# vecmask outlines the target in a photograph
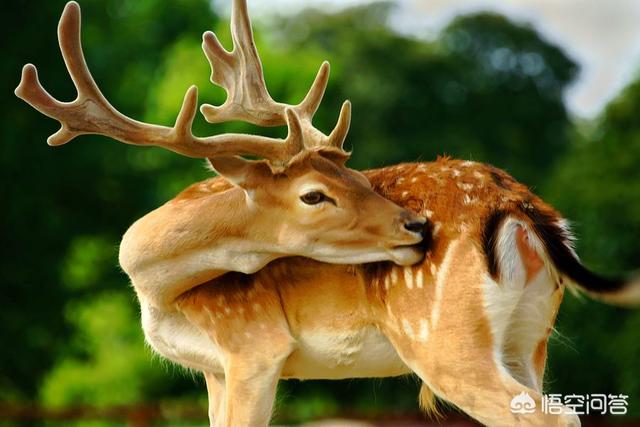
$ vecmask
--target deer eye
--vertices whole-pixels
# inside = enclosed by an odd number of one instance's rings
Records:
[[[323,202],[330,200],[326,195],[319,191],[311,191],[301,196],[300,198],[302,202],[308,205],[316,205]]]

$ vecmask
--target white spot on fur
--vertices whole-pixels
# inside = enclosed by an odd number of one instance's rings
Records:
[[[224,310],[227,315],[228,315],[232,312],[231,311],[230,307],[225,307],[225,309]]]
[[[203,306],[204,309],[206,314],[209,319],[209,321],[215,324],[214,316],[210,309],[206,306]]]
[[[405,180],[405,178],[403,177],[399,177],[401,178],[398,178],[396,182],[398,183],[396,184],[402,184]]]
[[[464,167],[469,167],[474,165],[475,163],[472,161],[465,161],[461,163],[461,166]]]
[[[431,263],[430,267],[430,271],[432,276],[435,277],[436,273],[437,273],[437,269],[435,263]]]
[[[418,179],[417,177],[413,177],[411,180],[411,183],[415,183],[419,180]]]
[[[395,267],[392,267],[391,272],[391,281],[392,285],[395,285],[397,283],[398,279],[397,271]]]
[[[408,267],[404,269],[404,276],[405,284],[408,289],[413,289],[414,284],[413,281],[413,274],[411,268]]]
[[[416,286],[419,289],[423,289],[424,285],[424,276],[422,268],[418,268],[418,269],[415,276]]]
[[[473,184],[458,182],[456,185],[461,189],[465,191],[469,191],[473,190],[474,186]]]
[[[386,306],[386,310],[388,315],[390,319],[394,319],[395,317],[391,309],[391,307],[388,303]]]
[[[405,318],[406,319],[402,319],[402,327],[405,334],[409,337],[413,339],[414,337],[414,333],[413,328],[409,321]]]
[[[409,194],[408,191],[403,191],[402,193],[402,197],[405,198],[407,198],[408,194]]]
[[[389,290],[390,286],[390,280],[389,275],[385,275],[384,280],[384,286],[385,290]]]
[[[469,205],[473,202],[472,201],[471,197],[467,194],[465,194],[463,198],[463,202],[465,205]]]
[[[435,222],[434,227],[432,233],[434,237],[438,235],[442,227],[442,226],[441,222]]]
[[[452,174],[454,177],[458,177],[462,174],[461,173],[459,170],[455,169],[452,170]]]
[[[425,210],[424,213],[424,214],[427,218],[431,219],[433,215],[433,211],[429,210]]]
[[[427,342],[429,337],[429,324],[427,319],[420,319],[419,324],[418,340],[422,342]]]
[[[485,176],[481,173],[478,171],[474,171],[473,174],[474,177],[480,180],[484,180],[485,178]]]

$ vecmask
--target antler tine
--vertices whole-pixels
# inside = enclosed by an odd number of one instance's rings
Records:
[[[197,89],[194,85],[188,89],[174,127],[161,126],[139,122],[120,113],[105,98],[96,84],[87,66],[82,49],[80,35],[81,19],[80,6],[71,0],[65,7],[61,17],[58,29],[59,43],[66,66],[77,90],[77,98],[71,102],[60,102],[49,94],[39,82],[36,68],[31,63],[24,66],[20,83],[15,91],[16,95],[44,114],[59,121],[62,128],[48,139],[49,145],[62,145],[81,134],[99,134],[111,137],[127,144],[159,146],[190,157],[210,157],[235,154],[248,154],[260,156],[276,163],[285,163],[303,149],[301,125],[295,113],[286,113],[286,119],[290,129],[289,135],[285,141],[253,135],[233,134],[226,134],[200,138],[193,135],[191,129],[197,109]]]
[[[342,150],[345,141],[350,127],[352,106],[350,101],[346,100],[342,105],[338,121],[335,127],[331,133],[328,138],[328,145]]]
[[[64,104],[58,101],[49,94],[42,86],[38,78],[37,68],[32,64],[26,64],[23,68],[20,82],[14,93],[20,98],[27,102],[40,112],[50,117],[55,117],[55,111],[64,108]],[[74,137],[70,134],[65,124],[61,122],[62,128],[53,135],[49,137],[47,141],[49,145],[58,145],[66,143]]]
[[[246,0],[233,0],[231,31],[234,49],[229,53],[220,43],[214,33],[208,31],[203,34],[203,50],[212,68],[211,81],[215,84],[224,88],[227,93],[227,100],[220,106],[205,104],[201,106],[201,112],[208,122],[217,123],[232,120],[240,120],[262,126],[280,126],[286,123],[285,108],[291,108],[299,116],[302,124],[305,148],[329,146],[341,149],[349,127],[350,106],[344,107],[334,134],[327,136],[312,126],[313,117],[323,98],[328,82],[331,67],[327,61],[323,62],[309,91],[301,103],[297,105],[289,105],[274,101],[268,92],[264,78],[262,64],[256,48],[248,12]]]
[[[324,61],[321,66],[311,87],[308,93],[301,103],[296,106],[296,109],[301,116],[310,121],[311,121],[313,117],[320,105],[324,96],[328,84],[330,72],[330,65],[328,61]]]
[[[66,4],[58,26],[58,36],[59,44],[66,67],[77,91],[79,98],[83,97],[92,99],[99,102],[109,104],[98,88],[88,68],[81,45],[81,13],[79,4],[73,1]]]

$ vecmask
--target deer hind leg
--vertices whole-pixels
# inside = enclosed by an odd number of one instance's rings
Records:
[[[415,346],[408,351],[409,356],[403,359],[423,381],[438,397],[456,406],[475,419],[489,426],[581,426],[577,416],[568,414],[556,415],[542,413],[542,396],[539,390],[528,386],[518,381],[503,363],[501,356],[495,352],[492,343],[484,332],[478,330],[478,325],[469,324],[453,329],[449,326],[439,331],[433,331],[427,344],[422,346]],[[523,396],[515,401],[520,403],[527,413],[512,410],[512,403],[517,396]],[[428,394],[423,390],[420,397]]]
[[[455,405],[472,417],[485,424],[493,426],[579,426],[577,416],[544,414],[540,409],[542,396],[539,390],[517,380],[505,365],[501,351],[511,317],[515,312],[524,288],[526,274],[519,275],[523,280],[519,286],[516,280],[508,284],[494,282],[488,275],[484,256],[473,240],[463,237],[450,244],[443,264],[451,267],[438,270],[437,282],[442,282],[439,320],[431,323],[428,339],[421,341],[397,334],[389,336],[403,360],[439,397]],[[522,393],[528,394],[536,409],[531,413],[514,413],[511,409],[511,401]]]
[[[431,362],[427,364],[413,363],[412,367],[425,382],[424,387],[430,387],[438,397],[454,405],[475,419],[488,426],[537,426],[541,427],[554,426],[581,426],[578,416],[568,414],[556,415],[541,413],[542,395],[536,390],[525,386],[517,381],[502,366],[490,360],[474,363],[463,363],[465,366],[456,366],[449,360],[446,365],[441,361]]]
[[[503,341],[500,350],[502,361],[514,378],[523,384],[542,392],[547,354],[547,345],[563,295],[563,287],[558,285],[546,270],[542,270],[534,279],[528,282],[506,328]]]
[[[521,289],[521,294],[510,316],[504,326],[501,342],[497,342],[503,362],[513,376],[520,382],[542,393],[547,351],[547,342],[552,330],[563,295],[564,288],[559,284],[561,280],[553,269],[546,268],[541,254],[542,244],[535,235],[531,233],[525,225],[516,220],[507,220],[501,231],[503,242],[513,241],[517,250],[509,253],[513,261],[501,267],[502,288]],[[505,271],[505,267],[521,271],[520,275]]]

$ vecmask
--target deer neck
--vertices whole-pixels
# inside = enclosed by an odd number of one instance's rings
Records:
[[[227,200],[222,201],[221,209],[215,216],[218,220],[218,225],[224,226],[225,246],[227,250],[240,252],[247,260],[245,265],[233,270],[245,273],[253,273],[259,270],[269,262],[287,255],[282,249],[280,240],[283,231],[278,220],[273,213],[257,204],[252,200],[251,195],[240,189],[233,189],[227,192]]]

